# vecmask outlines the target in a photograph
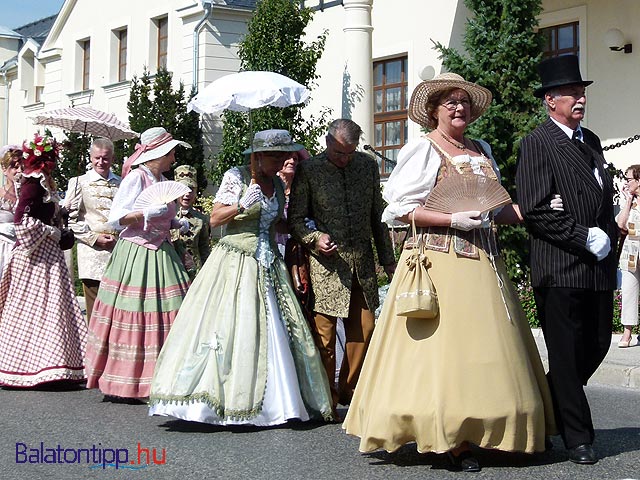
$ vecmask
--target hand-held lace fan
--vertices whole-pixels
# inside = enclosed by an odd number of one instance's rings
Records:
[[[175,200],[189,192],[190,188],[184,184],[174,181],[162,181],[154,184],[148,187],[139,195],[134,203],[134,209],[143,209],[153,205],[166,204]]]
[[[482,175],[470,174],[453,174],[437,182],[427,199],[424,208],[443,213],[452,213],[477,210],[483,212],[487,212],[511,203],[512,201],[507,191],[496,181]]]

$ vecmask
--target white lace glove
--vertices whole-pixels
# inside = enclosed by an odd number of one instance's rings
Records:
[[[263,196],[260,186],[257,184],[251,184],[247,189],[245,193],[242,198],[238,202],[240,206],[246,210],[257,203],[260,202]]]
[[[50,237],[57,243],[60,241],[61,235],[61,231],[57,228],[53,226],[45,225],[45,230]]]
[[[587,250],[596,256],[598,261],[600,261],[606,257],[611,250],[610,240],[606,233],[598,227],[592,227],[588,229],[588,235],[586,245]]]
[[[476,228],[480,228],[482,225],[482,220],[478,217],[480,217],[481,213],[480,211],[466,211],[464,212],[457,212],[451,214],[451,227],[460,230],[465,231],[469,231]]]
[[[142,210],[144,216],[145,222],[149,219],[161,216],[167,212],[168,208],[166,204],[161,204],[157,205],[152,205]]]
[[[185,234],[190,231],[189,230],[190,228],[190,224],[187,218],[183,217],[178,220],[180,225],[179,230],[180,234]]]
[[[562,197],[558,194],[554,194],[551,199],[549,205],[551,209],[559,211],[564,211]]]

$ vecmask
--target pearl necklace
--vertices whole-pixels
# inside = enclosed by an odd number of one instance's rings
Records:
[[[459,149],[466,152],[467,148],[464,143],[460,143],[454,140],[449,136],[443,132],[439,129],[437,129],[438,132],[443,139],[450,144]]]

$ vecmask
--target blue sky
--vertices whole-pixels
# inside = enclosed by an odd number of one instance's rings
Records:
[[[0,0],[0,25],[10,28],[15,28],[51,15],[57,14],[65,1],[63,0]]]

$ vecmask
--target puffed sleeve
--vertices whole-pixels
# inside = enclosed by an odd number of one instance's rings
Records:
[[[226,205],[232,205],[239,201],[243,190],[243,183],[242,174],[238,168],[234,167],[225,172],[225,173],[215,197],[214,202]]]
[[[117,192],[113,200],[112,205],[107,223],[113,228],[120,231],[124,228],[120,223],[121,218],[134,211],[134,202],[143,190],[143,186],[141,174],[138,170],[134,170],[123,179]]]
[[[440,157],[427,139],[421,138],[410,142],[401,149],[398,156],[398,162],[384,186],[383,197],[388,204],[383,213],[382,220],[392,226],[405,225],[397,219],[412,211],[417,207],[423,205],[427,197],[433,188],[435,183],[441,161]]]

